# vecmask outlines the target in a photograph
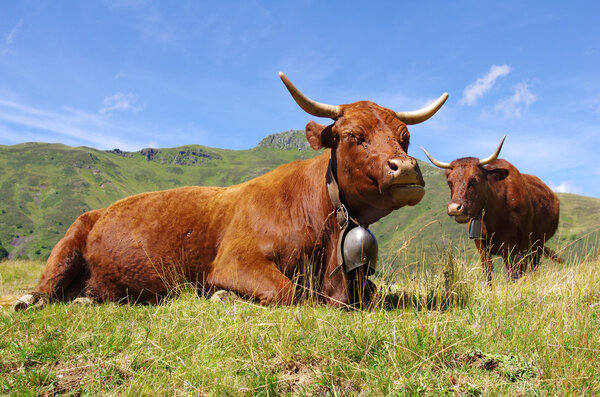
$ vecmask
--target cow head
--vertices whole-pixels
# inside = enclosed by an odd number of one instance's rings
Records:
[[[486,204],[488,196],[488,181],[492,178],[496,180],[501,180],[507,177],[509,172],[508,169],[489,166],[485,166],[496,160],[501,149],[506,136],[504,136],[495,152],[489,157],[485,159],[481,159],[473,157],[466,157],[455,160],[450,163],[445,163],[437,160],[433,157],[423,148],[421,148],[434,165],[445,170],[445,176],[449,187],[451,191],[451,200],[447,207],[447,212],[449,216],[453,216],[458,223],[466,223],[472,218],[478,218],[481,214]]]
[[[447,98],[446,92],[429,107],[413,112],[396,112],[368,101],[364,101],[335,106],[316,102],[306,97],[288,80],[284,74],[280,72],[280,77],[299,106],[311,115],[332,118],[335,123],[325,126],[310,120],[306,127],[306,137],[312,148],[316,150],[323,148],[331,148],[332,166],[346,205],[351,214],[362,224],[371,224],[394,210],[407,205],[416,205],[423,197],[425,184],[416,160],[407,154],[410,136],[406,125],[421,123],[437,112]]]

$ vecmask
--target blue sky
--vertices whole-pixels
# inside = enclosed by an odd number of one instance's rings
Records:
[[[411,127],[411,154],[422,159],[421,145],[443,162],[466,156],[488,157],[505,133],[508,137],[501,155],[526,173],[535,174],[556,190],[600,197],[600,23],[600,3],[595,1],[562,2],[396,1],[385,2],[333,1],[158,2],[130,0],[126,1],[3,2],[0,8],[0,144],[9,145],[29,141],[58,142],[69,145],[111,149],[138,150],[144,147],[171,147],[194,143],[237,150],[254,147],[265,135],[289,129],[302,129],[311,118],[295,104],[276,74],[282,70],[310,98],[333,105],[367,99],[398,111],[418,109],[446,91],[451,95],[445,106],[430,121]]]

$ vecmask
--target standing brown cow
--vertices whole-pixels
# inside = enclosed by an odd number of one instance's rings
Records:
[[[536,176],[521,173],[511,164],[505,160],[497,158],[504,142],[504,136],[495,153],[485,159],[471,157],[461,158],[448,163],[444,163],[433,158],[425,149],[421,148],[433,164],[445,170],[445,176],[451,191],[451,200],[447,207],[448,216],[453,216],[458,223],[469,223],[470,237],[474,238],[488,283],[492,280],[493,264],[490,255],[501,255],[512,280],[521,276],[529,264],[533,271],[538,267],[542,254],[559,261],[555,253],[543,244],[555,234],[559,219],[559,201],[556,195]]]
[[[314,277],[320,295],[328,305],[341,306],[369,296],[357,296],[349,285],[356,285],[355,274],[339,271],[338,244],[340,234],[339,215],[344,213],[361,225],[367,225],[406,205],[416,205],[424,196],[424,182],[415,159],[407,155],[410,135],[405,125],[424,122],[441,107],[447,98],[446,93],[430,106],[415,112],[395,112],[368,101],[335,106],[316,102],[304,96],[281,72],[280,77],[300,107],[314,116],[333,118],[335,123],[327,126],[310,121],[306,127],[306,136],[313,149],[328,148],[324,153],[312,159],[292,162],[247,182],[231,187],[189,187],[140,194],[120,200],[106,208],[88,212],[80,216],[53,249],[40,282],[34,291],[64,301],[80,296],[115,301],[126,299],[154,302],[167,294],[174,278],[181,278],[206,290],[228,289],[264,304],[291,304],[295,298],[294,275]],[[326,176],[340,191],[333,197],[326,182]],[[301,274],[306,261],[312,263],[313,275]]]

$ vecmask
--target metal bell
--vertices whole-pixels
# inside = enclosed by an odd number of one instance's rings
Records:
[[[469,236],[470,239],[481,239],[482,237],[482,230],[481,219],[477,218],[473,218],[470,222],[468,226]]]
[[[344,269],[347,274],[361,266],[367,266],[367,275],[373,274],[376,268],[378,253],[378,246],[376,238],[370,230],[361,226],[356,226],[347,232],[343,242],[343,249]]]

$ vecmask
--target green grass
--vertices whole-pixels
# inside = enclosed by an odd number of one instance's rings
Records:
[[[595,395],[600,393],[600,367],[597,362],[600,351],[600,250],[597,241],[582,241],[587,255],[572,257],[563,265],[545,262],[536,274],[530,274],[516,282],[510,282],[498,266],[493,288],[486,287],[477,259],[446,239],[436,255],[410,269],[399,259],[376,278],[382,292],[378,305],[368,310],[338,310],[311,302],[290,307],[261,307],[246,301],[212,302],[183,287],[180,293],[158,306],[105,304],[93,306],[53,303],[42,309],[16,313],[8,309],[0,310],[0,394],[141,395],[264,395],[369,395]],[[28,290],[39,274],[40,262],[0,262],[0,290],[3,294]]]
[[[44,268],[44,262],[22,260],[14,260],[10,261],[0,261],[0,296],[11,294],[17,294],[29,292],[35,287]]]

